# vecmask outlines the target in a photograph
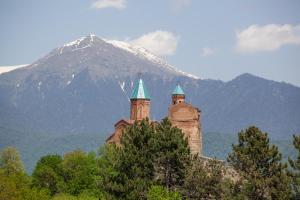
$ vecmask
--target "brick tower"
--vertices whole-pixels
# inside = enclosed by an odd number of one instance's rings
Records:
[[[130,99],[131,103],[130,116],[130,120],[141,120],[146,118],[150,118],[150,97],[148,93],[144,84],[143,80],[140,78],[135,84],[133,92]]]
[[[150,97],[142,79],[140,77],[135,83],[133,91],[130,99],[131,103],[130,110],[130,119],[122,119],[115,123],[115,130],[113,134],[105,141],[108,143],[113,143],[118,144],[120,143],[120,139],[123,133],[127,126],[132,125],[136,120],[139,121],[143,119],[148,118],[150,119]]]
[[[192,105],[185,102],[185,95],[182,89],[178,83],[172,94],[172,103],[170,107],[169,108],[169,112],[168,117],[172,123],[172,125],[182,130],[188,140],[189,146],[192,154],[197,154],[202,155],[202,138],[200,118],[200,110]]]

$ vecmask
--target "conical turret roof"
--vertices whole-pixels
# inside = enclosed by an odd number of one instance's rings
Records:
[[[134,90],[133,91],[131,97],[131,99],[146,99],[150,100],[150,96],[146,88],[142,79],[141,78],[135,82]]]
[[[184,95],[184,93],[182,89],[178,83],[177,85],[174,90],[173,89],[172,95]]]

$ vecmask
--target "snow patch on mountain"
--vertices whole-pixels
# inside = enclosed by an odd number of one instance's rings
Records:
[[[146,49],[141,47],[135,46],[123,41],[114,40],[110,40],[104,39],[105,42],[109,43],[118,48],[120,48],[137,56],[141,58],[143,58],[155,63],[159,64],[167,68],[172,71],[174,71],[181,75],[182,75],[195,79],[200,79],[200,78],[196,76],[182,71],[177,69],[173,66],[169,64],[165,61],[157,56],[153,54]]]
[[[124,81],[120,82],[119,80],[118,84],[119,82],[119,85],[123,92],[125,92],[125,82]]]
[[[19,68],[28,66],[28,64],[21,64],[23,65],[19,65],[7,66],[0,66],[0,74],[8,72]]]
[[[91,34],[88,36],[82,37],[73,41],[66,43],[60,48],[59,47],[60,51],[60,54],[62,54],[64,49],[67,47],[71,47],[73,52],[74,51],[75,51],[87,48],[92,46],[94,42],[94,38],[97,36],[93,34]],[[88,40],[87,44],[86,44],[83,46],[81,45],[83,41],[87,41]]]
[[[67,85],[70,85],[73,80],[75,76],[75,74],[73,72],[71,80],[70,79],[67,83]]]

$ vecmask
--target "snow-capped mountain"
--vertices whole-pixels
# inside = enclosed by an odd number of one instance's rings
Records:
[[[123,49],[143,59],[147,59],[152,62],[156,63],[172,71],[174,71],[179,75],[186,76],[194,79],[198,79],[200,78],[196,76],[182,71],[177,69],[173,66],[169,64],[165,61],[157,56],[153,54],[146,49],[142,47],[135,46],[123,41],[113,40],[104,40],[107,42],[115,46],[116,47]]]
[[[60,74],[62,79],[68,80],[70,76],[79,72],[84,69],[88,69],[88,70],[96,80],[100,78],[117,77],[119,78],[131,76],[135,76],[137,73],[157,75],[169,79],[178,76],[183,76],[198,79],[198,77],[192,75],[181,71],[170,65],[158,57],[152,54],[144,48],[139,48],[120,41],[106,41],[101,39],[94,35],[90,35],[65,44],[62,46],[55,49],[47,55],[29,66],[32,70],[37,71],[45,70]]]
[[[0,75],[0,127],[7,127],[20,130],[62,134],[79,133],[92,133],[99,132],[107,135],[112,131],[115,120],[129,116],[129,97],[132,90],[133,83],[138,73],[142,73],[143,78],[152,98],[152,118],[158,120],[167,115],[171,92],[179,80],[187,96],[187,101],[199,107],[202,111],[202,125],[204,132],[211,131],[225,133],[232,133],[248,126],[254,124],[276,137],[282,137],[300,132],[300,89],[291,85],[270,81],[249,75],[243,75],[229,82],[225,82],[210,80],[203,80],[178,70],[150,52],[143,48],[134,46],[125,42],[113,40],[103,40],[94,35],[89,35],[63,45],[53,50],[46,56],[27,66]]]

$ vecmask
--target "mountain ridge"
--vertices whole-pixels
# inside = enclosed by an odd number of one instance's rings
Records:
[[[91,133],[100,132],[107,135],[112,131],[114,122],[121,118],[129,117],[129,97],[137,74],[142,72],[145,83],[152,97],[151,106],[152,119],[160,119],[167,115],[171,92],[179,80],[186,94],[188,102],[202,109],[202,127],[205,132],[233,133],[254,124],[269,132],[272,137],[280,138],[288,137],[300,131],[300,105],[300,88],[289,84],[272,81],[246,73],[239,76],[227,82],[208,79],[198,79],[179,72],[175,69],[166,67],[164,62],[156,62],[150,59],[142,59],[138,56],[115,46],[95,36],[87,36],[56,48],[44,57],[37,60],[29,66],[6,73],[0,75],[0,126],[51,133],[70,134],[87,132]]]

